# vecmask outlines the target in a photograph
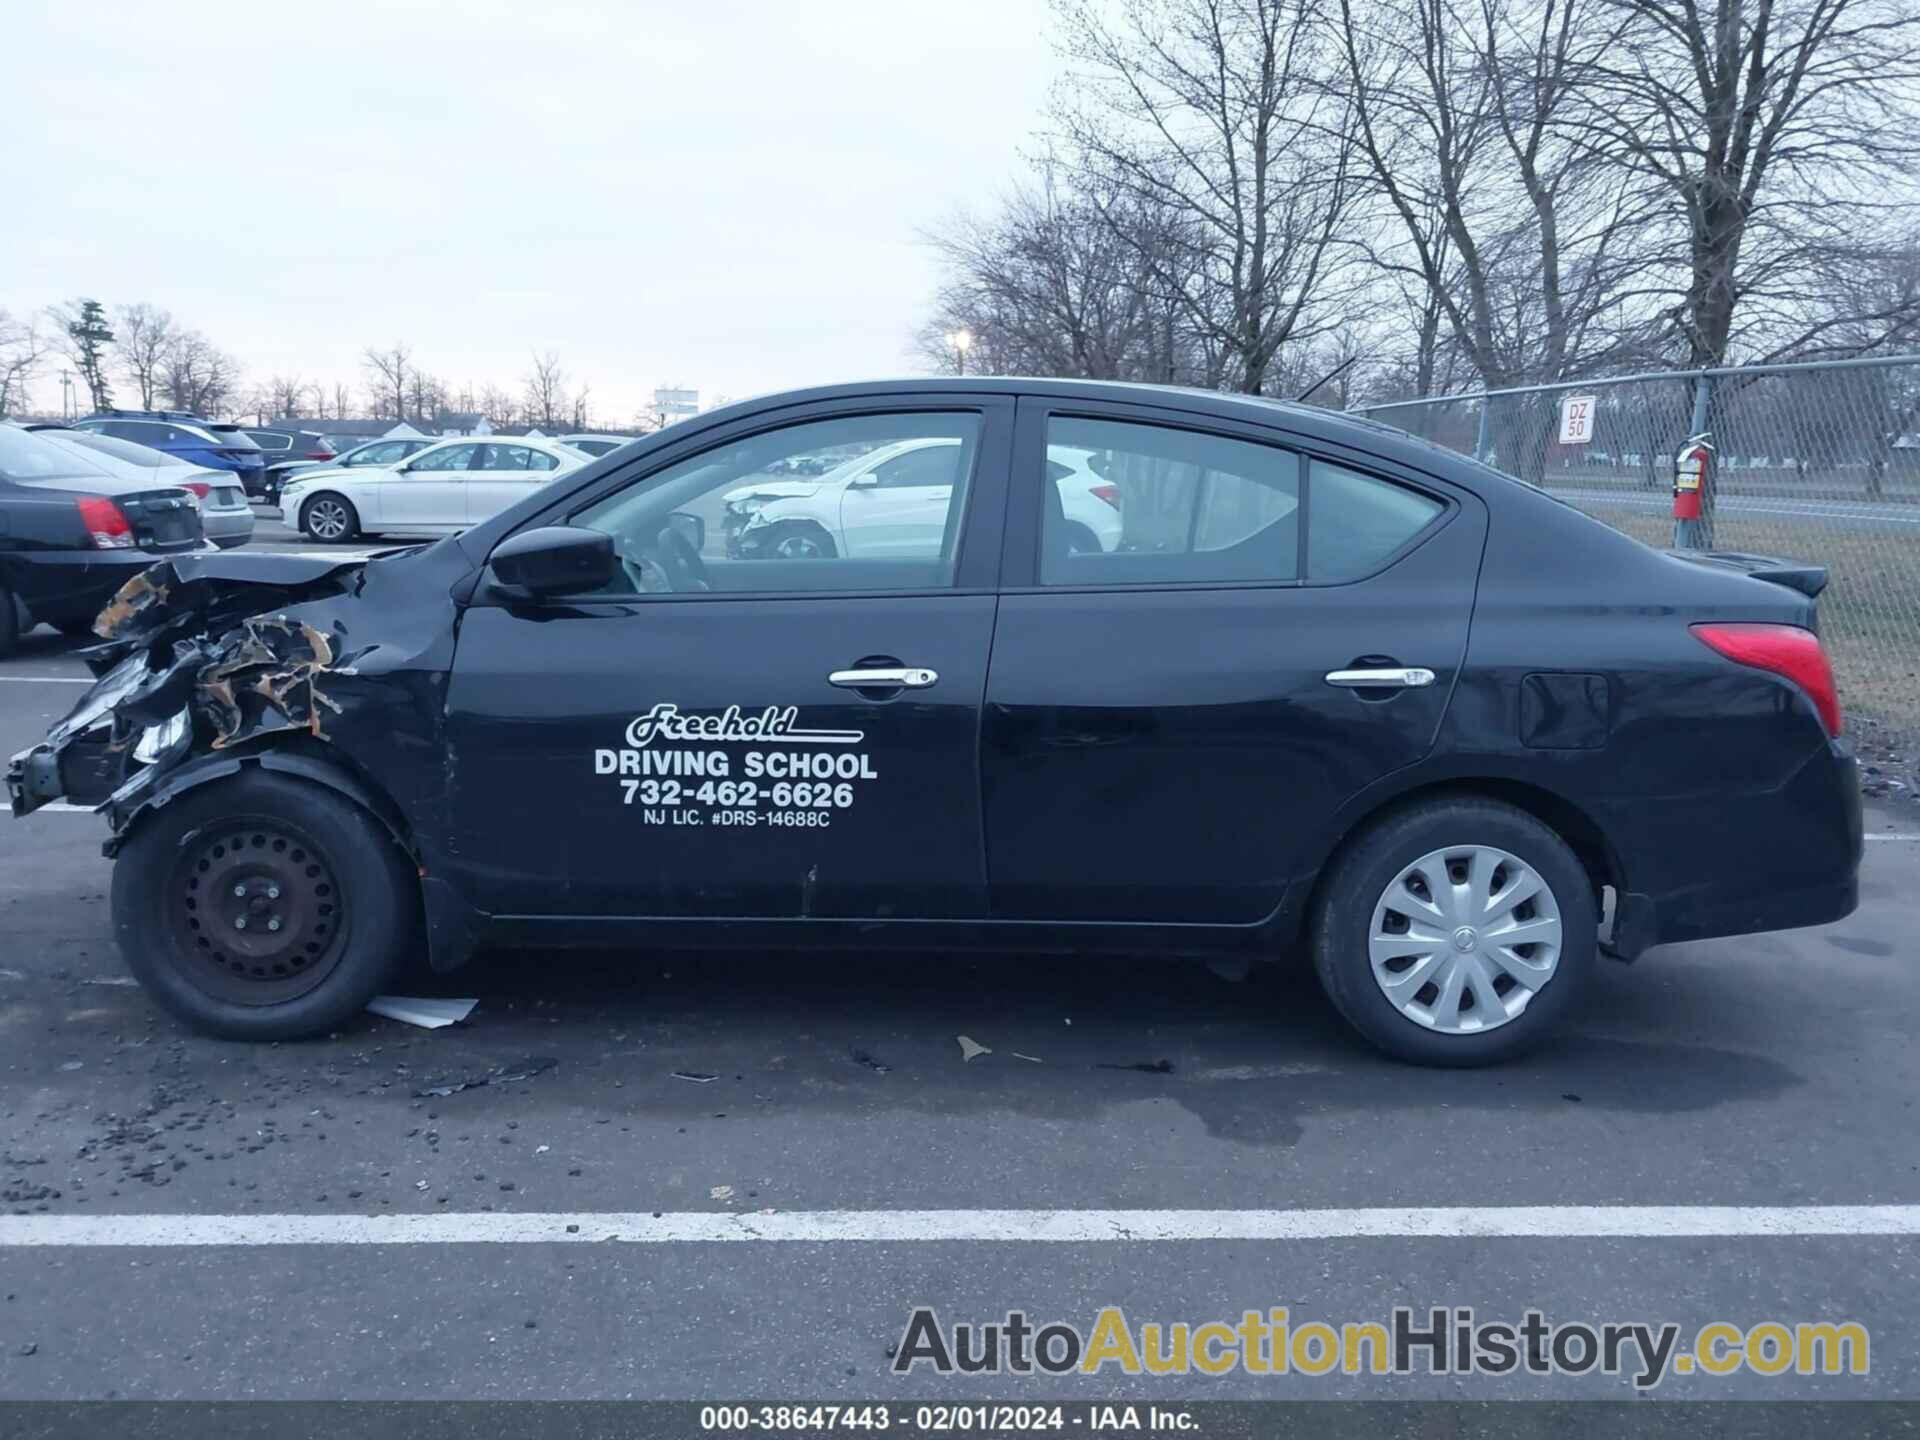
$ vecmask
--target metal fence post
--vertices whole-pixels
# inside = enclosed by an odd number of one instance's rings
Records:
[[[1479,409],[1478,423],[1473,455],[1476,460],[1484,462],[1488,452],[1488,444],[1491,397],[1482,397]]]
[[[1714,467],[1709,463],[1701,476],[1700,497],[1700,519],[1675,519],[1673,548],[1707,550],[1713,549],[1713,509]],[[1689,443],[1707,435],[1711,412],[1712,376],[1704,370],[1695,375],[1693,403],[1688,436]]]

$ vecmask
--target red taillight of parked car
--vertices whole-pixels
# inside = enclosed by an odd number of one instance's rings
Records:
[[[329,461],[335,458],[335,452],[323,449],[308,451],[303,458],[316,461]]]
[[[76,505],[94,546],[98,548],[132,548],[135,543],[131,524],[117,503],[107,498],[94,496],[84,496],[76,498]]]
[[[183,487],[193,493],[199,500],[204,501],[208,498],[211,492],[211,486],[208,482],[188,481],[183,483]]]
[[[1696,623],[1689,628],[1706,645],[1737,663],[1773,672],[1799,686],[1809,696],[1830,736],[1842,734],[1843,716],[1829,660],[1816,633],[1794,625],[1750,622]]]
[[[1116,485],[1104,483],[1089,487],[1090,493],[1116,509],[1120,508],[1120,491]]]

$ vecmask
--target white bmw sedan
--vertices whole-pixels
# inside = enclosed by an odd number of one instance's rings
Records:
[[[281,514],[313,540],[325,542],[345,542],[386,532],[448,534],[485,520],[592,457],[554,440],[515,437],[507,439],[451,439],[435,444],[394,465],[295,477],[281,492]]]

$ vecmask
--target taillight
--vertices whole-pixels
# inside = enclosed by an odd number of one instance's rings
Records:
[[[1809,696],[1830,736],[1842,733],[1843,716],[1829,661],[1817,635],[1801,626],[1751,622],[1697,623],[1690,627],[1693,633],[1714,650],[1734,662],[1775,673],[1799,686]]]
[[[1116,509],[1120,508],[1120,491],[1116,485],[1105,483],[1089,487],[1093,495]]]
[[[76,505],[85,526],[96,548],[132,548],[135,543],[131,524],[118,504],[108,498],[93,496],[84,496],[76,498]]]
[[[334,458],[334,452],[326,450],[315,450],[307,452],[303,458],[318,461],[327,461]]]
[[[199,500],[203,501],[207,499],[211,492],[211,486],[208,482],[188,481],[183,483],[183,487],[192,492]]]

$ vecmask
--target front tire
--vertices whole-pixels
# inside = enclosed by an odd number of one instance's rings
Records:
[[[1598,910],[1592,879],[1559,835],[1529,814],[1493,800],[1459,797],[1420,803],[1376,823],[1343,852],[1326,878],[1314,919],[1313,954],[1316,971],[1334,1008],[1373,1045],[1397,1059],[1428,1066],[1473,1067],[1511,1058],[1537,1045],[1581,999],[1597,955]]]
[[[324,786],[248,766],[239,775],[190,790],[141,819],[119,854],[113,874],[112,907],[117,941],[130,971],[161,1006],[196,1030],[222,1038],[256,1041],[292,1039],[324,1033],[348,1021],[387,985],[414,943],[419,921],[418,887],[392,835],[366,811]]]
[[[322,543],[345,543],[351,541],[360,535],[360,519],[352,502],[335,492],[321,492],[304,501],[300,511],[299,528],[312,540]]]

